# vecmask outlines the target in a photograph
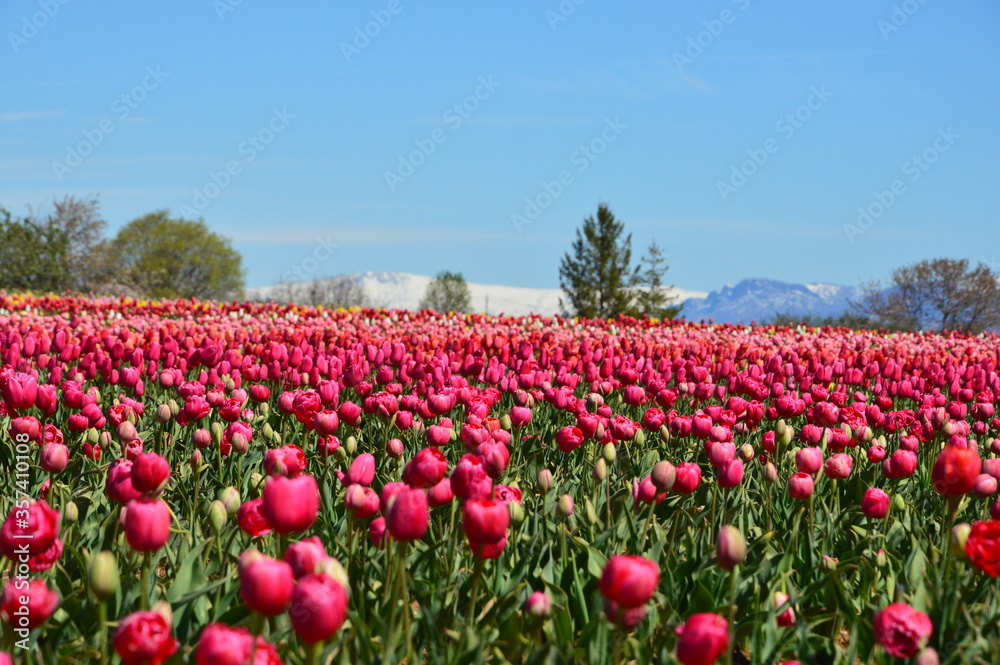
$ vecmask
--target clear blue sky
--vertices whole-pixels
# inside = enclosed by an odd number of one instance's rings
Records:
[[[368,269],[433,274],[442,268],[460,271],[472,282],[558,287],[558,262],[583,218],[605,200],[633,233],[636,254],[655,236],[670,255],[669,281],[684,288],[710,290],[746,277],[848,284],[888,276],[895,266],[938,255],[1000,262],[1000,89],[1000,4],[990,0],[850,0],[835,3],[742,1],[613,3],[606,0],[470,3],[423,0],[285,3],[239,0],[158,2],[10,0],[0,5],[0,204],[19,214],[64,194],[100,195],[110,232],[150,210],[197,214],[243,252],[250,287],[274,283],[295,266],[319,277]],[[548,206],[519,230],[511,215],[534,215],[525,198]],[[340,245],[317,266],[311,258],[321,242]],[[859,206],[877,213],[881,213],[858,225]]]

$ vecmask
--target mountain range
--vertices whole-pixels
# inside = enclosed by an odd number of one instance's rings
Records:
[[[690,321],[711,320],[718,323],[748,324],[753,321],[761,322],[780,314],[820,317],[839,315],[849,309],[848,301],[859,297],[859,290],[854,287],[832,284],[797,284],[759,278],[749,278],[710,292],[674,288],[673,292],[683,304],[682,316]],[[490,314],[522,315],[532,313],[551,314],[559,311],[559,301],[563,294],[562,289],[552,289],[488,285],[468,282],[474,309]],[[372,306],[416,310],[432,277],[407,273],[369,271],[348,276],[364,289]],[[276,297],[280,287],[272,286],[249,289],[248,296],[254,300],[266,300]]]

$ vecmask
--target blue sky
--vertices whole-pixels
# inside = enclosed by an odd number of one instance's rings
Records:
[[[741,0],[682,3],[552,0],[536,2],[450,3],[425,0],[278,3],[242,0],[156,2],[11,0],[0,6],[0,204],[18,214],[63,195],[99,195],[111,231],[154,209],[201,217],[243,253],[249,287],[275,283],[296,269],[314,278],[369,269],[433,274],[442,269],[461,271],[472,282],[558,287],[558,264],[581,221],[605,201],[632,232],[635,255],[655,237],[669,254],[668,281],[687,289],[710,290],[746,277],[849,284],[887,276],[899,265],[937,256],[991,261],[1000,270],[1000,131],[1000,4],[987,0],[851,0],[835,3]]]

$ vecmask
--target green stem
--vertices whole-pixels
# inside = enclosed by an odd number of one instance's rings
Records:
[[[730,636],[735,634],[733,623],[736,603],[736,593],[739,567],[737,564],[730,572],[729,599],[729,604],[727,610],[728,618],[727,629]],[[732,657],[735,646],[732,642],[730,637],[730,642],[727,649],[727,663],[732,664]]]
[[[320,653],[322,648],[322,642],[316,642],[318,643],[311,644],[306,647],[306,665],[316,665]]]
[[[469,598],[469,603],[467,608],[466,625],[467,629],[473,625],[473,620],[475,616],[475,609],[476,601],[483,572],[484,564],[484,559],[477,556],[473,574],[472,586]]]
[[[148,552],[143,555],[143,563],[141,568],[140,587],[140,609],[145,610],[149,610],[149,569],[151,566],[151,556]]]
[[[98,608],[100,632],[100,661],[101,665],[107,665],[108,661],[108,638],[107,615],[107,610],[106,605],[103,599],[98,599]]]

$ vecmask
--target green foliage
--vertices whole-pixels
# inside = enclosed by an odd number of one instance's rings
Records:
[[[231,245],[229,240],[210,231],[202,220],[171,219],[166,211],[159,211],[134,220],[121,229],[111,244],[114,260],[127,279],[143,295],[156,298],[230,299],[241,296],[244,283],[242,257]]]
[[[419,309],[430,309],[440,312],[447,312],[451,311],[466,313],[472,310],[471,294],[464,278],[461,273],[453,273],[449,271],[442,271],[429,283],[424,296],[419,305]]]
[[[12,217],[8,211],[0,208],[0,289],[11,290],[29,290],[39,292],[58,292],[65,288],[67,281],[66,260],[69,250],[69,235],[50,220],[41,221],[30,218],[17,219]]]

